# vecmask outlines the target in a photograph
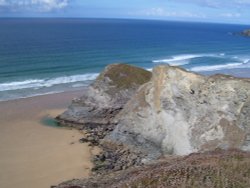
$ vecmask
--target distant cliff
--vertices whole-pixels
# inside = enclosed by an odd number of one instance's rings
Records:
[[[248,30],[245,30],[242,32],[241,33],[242,36],[250,37],[250,29],[246,29]]]

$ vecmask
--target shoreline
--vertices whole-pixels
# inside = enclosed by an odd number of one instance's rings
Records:
[[[82,96],[83,91],[75,91],[56,94],[52,94],[33,97],[0,102],[0,126],[1,130],[0,135],[0,187],[10,188],[15,187],[25,188],[30,187],[42,188],[57,184],[69,179],[78,178],[83,178],[88,177],[92,166],[91,157],[95,151],[95,148],[90,147],[86,144],[79,143],[79,139],[85,136],[80,131],[72,129],[62,128],[56,128],[42,124],[42,118],[47,117],[53,118],[63,112],[68,106],[73,98]]]
[[[202,75],[209,76],[217,74],[222,74],[229,75],[234,77],[245,78],[250,78],[250,68],[239,68],[223,69],[207,71],[193,71],[188,69],[190,68],[185,68],[181,67],[184,69],[190,72],[191,72]],[[75,88],[71,90],[67,90],[58,92],[50,93],[51,92],[41,94],[37,94],[30,96],[23,97],[10,99],[0,99],[0,104],[3,102],[13,101],[20,100],[24,100],[29,98],[33,98],[45,96],[54,95],[63,95],[67,93],[76,93],[83,92],[87,89],[89,85],[87,85],[77,88],[77,89]],[[154,67],[150,68],[140,67],[144,69],[152,72],[152,71]],[[174,66],[176,65],[171,65]],[[93,79],[92,81],[94,81]],[[70,99],[69,101],[71,101]],[[70,104],[69,102],[68,104]]]
[[[77,94],[76,95],[79,93],[82,93],[89,87],[87,86],[83,87],[79,87],[78,89],[70,90],[63,91],[57,92],[51,92],[50,94],[50,92],[42,94],[38,94],[30,96],[23,97],[10,99],[4,100],[0,100],[0,105],[3,102],[7,102],[11,101],[22,100],[30,98],[34,98],[43,96],[56,95],[63,94],[67,94],[67,93],[71,95]],[[78,97],[80,97],[79,95]]]

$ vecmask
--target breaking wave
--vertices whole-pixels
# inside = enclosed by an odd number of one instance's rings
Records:
[[[153,60],[152,62],[157,64],[160,63],[164,63],[173,66],[181,66],[185,65],[185,66],[188,70],[197,72],[208,71],[214,71],[226,69],[243,68],[250,68],[250,57],[244,56],[234,56],[228,55],[224,53],[218,53],[216,54],[186,54],[176,55],[166,59]],[[199,60],[201,64],[205,64],[203,63],[208,61],[204,58],[213,58],[220,59],[228,63],[223,63],[213,64],[209,65],[209,64],[202,65],[192,64],[191,60],[196,58],[200,58]]]
[[[22,81],[18,81],[5,83],[0,83],[0,91],[17,90],[22,89],[26,89],[31,88],[38,89],[44,87],[49,87],[60,84],[64,84],[78,82],[90,81],[95,79],[98,75],[98,73],[91,73],[93,74],[74,75],[70,76],[66,76],[49,79],[31,79]]]
[[[151,62],[156,63],[166,63],[173,66],[179,66],[189,64],[190,60],[197,58],[206,57],[220,57],[226,55],[223,53],[219,54],[185,54],[173,56],[169,58],[165,59],[154,60]]]
[[[230,69],[239,67],[243,64],[241,63],[230,63],[226,64],[215,65],[203,66],[199,66],[191,68],[188,70],[200,72],[205,71],[212,71],[226,69]]]
[[[210,71],[214,71],[226,69],[233,69],[238,68],[236,69],[245,68],[250,68],[250,58],[246,57],[242,57],[235,56],[231,57],[227,57],[231,60],[233,60],[233,62],[228,63],[224,64],[210,65],[198,66],[190,68],[189,70],[194,71],[201,72]]]

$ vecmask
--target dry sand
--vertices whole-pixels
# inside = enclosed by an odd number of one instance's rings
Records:
[[[4,102],[0,102],[0,188],[12,188],[16,187],[23,188],[47,188],[69,179],[88,177],[92,164],[90,161],[92,149],[86,144],[81,144],[77,141],[84,136],[78,130],[72,130],[64,128],[58,128],[42,125],[41,119],[49,116],[54,117],[62,112],[69,104],[72,98],[81,96],[82,92],[67,92],[69,93],[56,94]]]

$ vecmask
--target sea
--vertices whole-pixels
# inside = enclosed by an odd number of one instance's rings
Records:
[[[0,18],[0,101],[4,101],[40,95],[69,91],[78,90],[89,85],[108,64],[117,63],[125,63],[141,67],[150,70],[155,66],[162,64],[166,64],[176,66],[180,66],[188,70],[208,75],[218,73],[223,73],[246,77],[250,77],[250,38],[244,37],[237,34],[243,30],[250,28],[250,26],[245,25],[183,22],[116,19],[89,19],[43,18]]]

